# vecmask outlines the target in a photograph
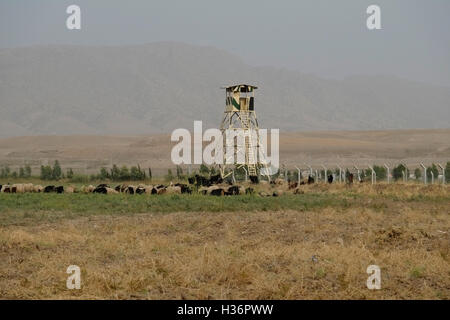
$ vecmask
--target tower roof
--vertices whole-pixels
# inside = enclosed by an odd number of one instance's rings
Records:
[[[225,86],[227,87],[222,87],[222,89],[226,89],[228,91],[235,91],[246,92],[250,92],[257,88],[257,87],[252,85],[246,84],[235,84],[237,85]]]

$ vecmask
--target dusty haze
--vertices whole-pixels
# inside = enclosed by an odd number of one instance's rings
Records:
[[[225,51],[213,48],[176,43],[155,43],[146,45],[117,47],[46,46],[9,49],[0,49],[0,137],[55,134],[60,135],[83,134],[118,135],[168,133],[179,127],[192,129],[194,120],[203,120],[205,127],[218,127],[225,104],[224,92],[219,87],[231,83],[248,82],[259,86],[256,95],[256,108],[261,126],[265,128],[279,128],[283,131],[406,129],[417,128],[448,128],[450,116],[450,88],[422,84],[388,76],[366,76],[350,77],[343,80],[330,80],[297,72],[267,67],[254,67],[246,64],[239,58]]]
[[[291,169],[297,166],[304,168],[306,163],[320,168],[321,163],[334,168],[338,165],[351,167],[355,164],[363,167],[373,164],[382,164],[386,162],[391,165],[403,163],[416,168],[421,161],[428,165],[437,162],[445,163],[450,160],[450,128],[439,130],[412,130],[378,131],[319,132],[283,133],[280,137],[280,163],[286,165]],[[20,137],[0,139],[0,165],[9,165],[14,168],[27,163],[32,165],[34,172],[38,173],[40,164],[52,164],[54,160],[58,159],[64,168],[72,167],[76,173],[95,173],[102,167],[110,168],[112,164],[123,165],[139,165],[144,168],[151,167],[154,174],[161,175],[167,173],[167,169],[175,167],[170,160],[171,147],[176,143],[170,143],[170,135],[153,135],[151,136],[54,136]]]

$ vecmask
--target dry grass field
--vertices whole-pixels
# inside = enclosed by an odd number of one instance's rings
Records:
[[[355,185],[351,186],[317,184],[303,187],[303,194],[266,198],[255,196],[216,197],[200,196],[128,196],[32,194],[0,195],[0,297],[4,299],[301,299],[450,299],[450,190],[449,186],[406,184]],[[382,290],[368,290],[366,268],[373,263],[381,267]],[[81,267],[81,290],[66,289],[67,267],[74,264]]]

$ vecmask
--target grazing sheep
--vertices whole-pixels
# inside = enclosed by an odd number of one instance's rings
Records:
[[[153,187],[152,185],[148,185],[146,186],[145,187],[145,193],[148,194],[152,194]]]
[[[97,193],[106,194],[106,189],[110,187],[105,184],[101,184],[97,186],[92,192],[93,193]]]
[[[195,178],[197,187],[204,186],[208,187],[211,186],[211,181],[208,179],[204,177],[197,174],[196,173]]]
[[[75,188],[70,186],[65,189],[65,193],[69,193],[70,194],[75,192]]]
[[[274,191],[272,195],[273,197],[277,197],[282,195],[284,192],[283,190],[278,189]]]
[[[56,192],[55,191],[55,186],[47,186],[45,187],[43,192],[46,193]]]
[[[175,183],[175,186],[179,186],[181,189],[181,193],[186,193],[191,194],[192,192],[192,190],[188,185],[184,184],[177,183],[176,185]]]
[[[35,185],[33,188],[33,192],[36,193],[42,193],[44,191],[44,187],[40,185]]]
[[[93,192],[93,193],[102,194],[118,194],[119,192],[109,187],[102,186],[98,186]]]
[[[151,190],[149,191],[153,196],[153,194],[160,195],[166,193],[166,191],[167,187],[163,185],[155,185],[157,186],[153,186]]]
[[[224,189],[220,188],[215,188],[217,189],[214,189],[210,191],[210,195],[219,196],[223,196],[225,192],[224,193]]]
[[[250,178],[251,183],[256,184],[260,183],[259,182],[259,178],[260,177],[256,176],[251,175]]]
[[[106,188],[107,194],[119,194],[119,192],[114,189],[110,188]]]
[[[140,195],[144,194],[146,190],[145,189],[145,188],[140,186],[136,188],[135,193]]]
[[[129,185],[131,186],[127,186],[125,190],[125,193],[133,195],[137,192],[136,191],[137,187],[135,186]]]
[[[92,192],[94,193],[99,194],[107,194],[107,188],[103,186],[102,186],[95,188],[96,189]]]
[[[33,192],[33,184],[29,183],[30,184],[24,184],[24,192],[31,193],[29,192]]]
[[[14,193],[23,193],[25,192],[25,188],[23,184],[16,184],[12,185],[13,194]]]
[[[64,188],[63,186],[60,186],[56,187],[54,191],[59,194],[65,193],[64,192]]]
[[[225,195],[238,195],[240,194],[240,190],[239,186],[233,186],[229,187],[225,193]]]
[[[334,178],[333,180],[333,175],[330,174],[330,176],[329,174],[327,179],[329,184],[333,183]]]
[[[221,184],[223,181],[223,179],[222,179],[220,174],[212,176],[211,176],[209,180],[209,183],[212,184]]]
[[[167,189],[167,188],[163,186],[163,187],[157,189],[157,195],[161,195],[166,193]]]
[[[177,186],[170,186],[166,188],[166,192],[169,194],[181,194],[181,187]]]
[[[203,188],[199,189],[199,193],[203,194],[204,195],[213,195],[220,196],[225,194],[225,190],[224,189],[219,187],[220,186],[209,186],[211,187]]]

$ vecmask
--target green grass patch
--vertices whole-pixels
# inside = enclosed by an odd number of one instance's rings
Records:
[[[414,266],[410,271],[410,277],[414,279],[421,278],[425,275],[425,267],[421,266]]]
[[[371,195],[353,192],[344,192],[340,194],[321,192],[321,191],[296,195],[285,194],[279,197],[262,197],[255,195],[246,195],[226,197],[205,196],[197,194],[189,195],[128,195],[124,194],[114,195],[90,194],[37,194],[33,193],[21,194],[0,194],[0,226],[13,225],[21,225],[51,222],[59,220],[96,215],[130,215],[138,213],[204,212],[230,212],[245,211],[252,212],[294,210],[300,212],[328,207],[332,207],[338,211],[353,208],[367,207],[382,212],[389,210],[386,201],[409,203],[410,206],[414,206],[414,202],[431,203],[446,207],[448,203],[448,196],[435,197],[426,195],[409,198],[407,202],[397,199],[391,195]]]
[[[158,196],[142,195],[127,195],[75,194],[0,194],[0,225],[20,225],[41,222],[50,222],[62,219],[70,219],[79,217],[103,214],[110,215],[129,215],[139,213],[201,212],[228,212],[247,211],[251,212],[262,211],[275,211],[290,210],[303,211],[330,206],[348,207],[348,201],[335,195],[321,194],[287,195],[279,197],[261,197],[253,195],[247,195],[227,197],[221,197],[197,195],[162,195]]]

